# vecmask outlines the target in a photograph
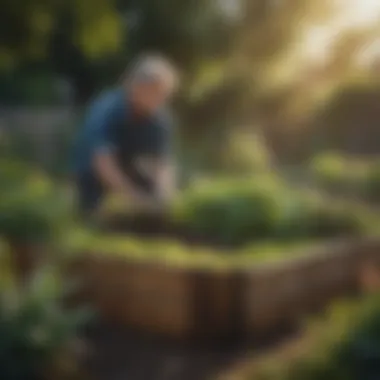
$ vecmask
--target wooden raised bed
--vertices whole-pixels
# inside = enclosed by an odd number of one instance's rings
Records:
[[[231,271],[201,271],[162,264],[146,263],[112,257],[99,256],[95,254],[88,254],[77,266],[77,270],[85,285],[82,296],[86,302],[88,301],[105,319],[135,328],[175,338],[204,337],[222,337],[232,331],[231,326],[236,320],[234,313],[237,309],[235,300],[239,290],[235,283],[238,279],[234,278],[235,273]]]
[[[329,244],[302,257],[265,265],[256,265],[251,268],[233,268],[222,270],[199,269],[178,267],[173,264],[140,262],[106,255],[88,254],[84,255],[78,269],[86,285],[85,298],[108,320],[148,332],[175,338],[202,338],[215,339],[247,337],[270,333],[283,326],[296,322],[306,314],[325,306],[334,298],[351,294],[358,289],[360,268],[369,261],[380,258],[380,239],[368,239],[361,241],[348,241]]]
[[[305,315],[321,308],[334,298],[352,293],[357,287],[357,277],[359,261],[359,253],[356,246],[353,242],[344,242],[325,246],[301,258],[276,263],[272,265],[258,265],[246,273],[245,303],[244,318],[245,331],[250,334],[266,333],[276,329],[296,322]]]

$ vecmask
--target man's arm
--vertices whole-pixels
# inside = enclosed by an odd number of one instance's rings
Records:
[[[119,168],[111,151],[103,150],[95,150],[93,156],[93,165],[94,169],[103,185],[107,188],[114,192],[124,194],[130,193],[132,189],[131,185],[127,179],[123,174]]]
[[[165,202],[170,200],[175,196],[176,188],[176,173],[174,165],[169,159],[163,158],[156,158],[152,164],[152,177],[155,184],[155,196],[160,200]]]
[[[119,111],[113,99],[105,99],[102,104],[99,104],[92,115],[92,120],[90,121],[92,125],[92,165],[96,174],[104,186],[113,192],[120,193],[124,195],[134,194],[134,190],[132,185],[128,180],[119,167],[115,159],[115,143],[113,135],[114,128],[117,128],[118,116]]]
[[[156,196],[161,200],[165,202],[170,201],[175,196],[176,188],[176,170],[173,157],[173,120],[170,118],[166,118],[157,142],[157,150],[153,165],[153,179],[155,184]]]

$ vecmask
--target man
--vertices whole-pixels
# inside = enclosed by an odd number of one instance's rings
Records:
[[[99,203],[108,192],[119,194],[130,202],[148,207],[154,207],[170,198],[174,186],[172,169],[170,164],[171,124],[164,108],[175,91],[177,84],[177,77],[171,65],[163,57],[145,57],[138,61],[122,81],[121,86],[102,95],[91,104],[87,112],[83,129],[76,148],[75,161],[75,171],[79,196],[79,201],[82,211],[87,214],[95,210]]]

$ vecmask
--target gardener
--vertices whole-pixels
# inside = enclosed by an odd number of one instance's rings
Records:
[[[173,173],[170,163],[170,155],[171,127],[169,119],[164,109],[177,87],[177,79],[175,71],[168,61],[158,55],[140,59],[122,79],[121,86],[102,95],[91,104],[86,115],[83,129],[77,143],[75,155],[75,173],[81,210],[86,214],[93,212],[105,195],[109,192],[120,195],[134,205],[156,208],[168,200],[174,189]]]

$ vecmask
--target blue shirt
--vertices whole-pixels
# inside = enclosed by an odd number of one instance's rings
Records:
[[[84,120],[84,127],[78,138],[74,154],[74,170],[77,175],[92,173],[92,161],[95,153],[101,151],[109,151],[114,153],[122,169],[128,171],[128,167],[139,157],[150,156],[161,157],[169,154],[171,138],[171,122],[167,114],[160,110],[156,114],[144,119],[139,118],[134,115],[125,92],[121,89],[114,89],[99,96],[88,108]]]

